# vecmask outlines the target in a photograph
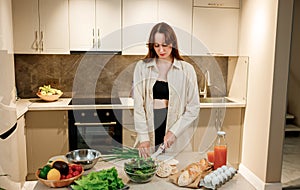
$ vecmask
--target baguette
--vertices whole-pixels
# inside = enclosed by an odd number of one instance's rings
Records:
[[[206,159],[201,159],[199,162],[193,163],[187,166],[182,172],[178,178],[178,185],[181,186],[186,186],[190,184],[196,180],[198,176],[202,174],[202,172],[205,172],[209,166],[209,165]]]

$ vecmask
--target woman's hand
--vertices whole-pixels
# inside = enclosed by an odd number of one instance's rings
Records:
[[[138,146],[140,157],[146,158],[150,156],[150,141],[143,141],[145,142],[140,142],[139,147]]]
[[[168,131],[166,135],[164,137],[164,142],[165,148],[170,148],[173,143],[175,142],[176,138],[176,137],[172,132]]]

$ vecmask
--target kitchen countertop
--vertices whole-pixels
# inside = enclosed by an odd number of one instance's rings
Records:
[[[91,105],[67,105],[71,102],[71,98],[60,98],[59,100],[52,102],[45,102],[38,98],[24,99],[19,99],[16,104],[17,104],[17,116],[18,118],[28,111],[43,111],[48,110],[46,111],[55,110],[62,110],[95,109],[133,109],[133,99],[128,97],[121,97],[120,100],[121,100],[121,104],[113,104]],[[245,107],[245,102],[231,99],[231,102],[224,103],[220,102],[200,103],[200,107],[203,108],[216,108],[223,107],[230,108],[241,107]]]
[[[108,162],[103,162],[99,161],[91,170],[85,171],[85,175],[86,174],[92,171],[98,171],[102,169],[107,169],[112,167],[116,167],[118,171],[120,177],[122,178],[123,182],[130,186],[130,190],[141,190],[139,189],[148,190],[158,189],[160,190],[164,189],[167,190],[172,189],[177,190],[190,189],[188,188],[179,187],[169,182],[169,178],[160,178],[155,175],[151,182],[146,183],[142,184],[137,184],[130,181],[123,170],[123,162],[112,163]],[[237,173],[233,178],[224,184],[218,189],[227,190],[237,189],[250,190],[256,190],[241,174]],[[200,160],[200,159],[206,157],[202,154],[197,152],[183,152],[174,157],[180,162],[177,166],[179,170],[183,169],[189,164]],[[35,181],[27,181],[24,186],[23,190],[49,190],[53,189],[46,186],[39,182]],[[66,190],[69,188],[59,188],[62,190]],[[168,157],[168,155],[162,155],[162,157]]]

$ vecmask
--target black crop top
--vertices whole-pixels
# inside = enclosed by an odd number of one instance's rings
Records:
[[[156,99],[164,99],[169,100],[169,95],[168,82],[162,81],[157,80],[154,85],[153,88],[153,98]]]

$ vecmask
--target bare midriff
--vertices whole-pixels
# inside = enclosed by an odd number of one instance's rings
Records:
[[[164,99],[154,99],[153,102],[153,109],[158,109],[167,108],[168,106],[168,100]]]

